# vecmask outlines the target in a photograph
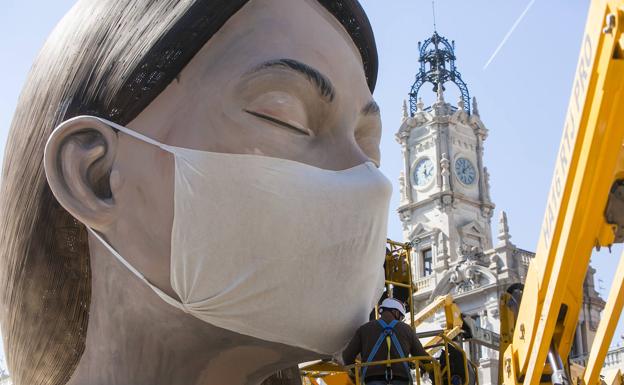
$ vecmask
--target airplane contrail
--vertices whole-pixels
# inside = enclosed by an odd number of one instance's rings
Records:
[[[493,60],[507,41],[516,28],[522,20],[526,14],[536,1],[534,0],[530,0],[530,1],[524,10],[517,19],[512,26],[496,49],[491,56],[484,66],[482,70],[486,70],[489,65]]]

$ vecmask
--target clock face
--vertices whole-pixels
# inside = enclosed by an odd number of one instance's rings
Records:
[[[458,179],[463,183],[467,185],[474,183],[476,176],[476,171],[473,165],[468,159],[464,158],[458,158],[455,163],[455,172]]]
[[[414,178],[416,186],[421,187],[427,185],[433,178],[434,169],[434,165],[430,158],[424,158],[419,160],[415,167],[414,174]]]

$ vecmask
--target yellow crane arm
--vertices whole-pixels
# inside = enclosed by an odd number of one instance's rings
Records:
[[[450,330],[456,327],[461,327],[463,322],[461,312],[459,308],[455,303],[451,295],[447,294],[448,295],[439,296],[426,306],[414,316],[413,327],[415,328],[428,319],[434,316],[439,310],[444,310],[446,325],[445,329]]]
[[[569,354],[582,302],[582,288],[593,246],[610,246],[620,228],[605,221],[605,211],[614,181],[623,178],[622,145],[624,137],[624,107],[622,91],[624,84],[624,54],[622,36],[624,24],[624,0],[594,0],[591,4],[562,137],[535,258],[529,267],[512,340],[503,354],[503,378],[506,385],[521,383],[533,385],[548,381],[543,378],[546,361],[552,362],[554,372],[551,381],[562,384],[562,364]],[[614,303],[613,309],[622,306]],[[602,338],[610,337],[605,333]]]

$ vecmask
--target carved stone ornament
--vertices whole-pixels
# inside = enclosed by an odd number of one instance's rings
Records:
[[[440,209],[444,209],[444,211],[449,211],[446,209],[450,209],[452,205],[453,201],[452,195],[450,194],[446,194],[442,195],[439,201],[439,207]]]
[[[438,255],[442,255],[445,254],[446,248],[445,236],[443,232],[441,230],[437,229],[435,231],[434,229],[434,234],[435,238],[434,241],[436,245],[436,248],[438,252]]]
[[[400,188],[400,197],[401,201],[404,201],[406,199],[405,188],[405,176],[403,171],[401,171],[398,179]]]
[[[449,178],[450,174],[450,161],[447,154],[443,153],[441,156],[440,165],[442,180],[442,190],[447,192],[450,188],[450,182]]]
[[[411,214],[410,210],[405,210],[398,213],[401,221],[405,223],[409,222],[411,219]]]
[[[464,110],[464,103],[463,99],[460,94],[459,98],[458,96],[457,106],[459,110]]]
[[[470,246],[464,243],[462,243],[458,248],[458,254],[461,259],[468,261],[481,261],[485,256],[480,247],[474,246]]]
[[[501,260],[499,255],[497,254],[492,254],[491,256],[490,254],[489,260],[490,264],[489,265],[490,270],[494,271],[498,271],[498,262]]]
[[[442,175],[444,176],[448,176],[449,174],[450,160],[449,162],[448,155],[445,153],[443,153],[442,156],[440,163],[442,171]]]
[[[430,298],[435,298],[438,296],[448,294],[462,294],[492,284],[496,283],[497,280],[494,274],[488,267],[484,266],[484,261],[481,260],[483,254],[473,249],[473,252],[458,264],[452,267],[440,280],[437,286],[432,292]]]
[[[487,139],[488,135],[488,131],[482,124],[476,131],[476,133],[481,142],[483,142]]]
[[[405,148],[407,141],[409,137],[409,131],[405,128],[407,128],[407,124],[405,122],[399,131],[395,136],[395,140]]]
[[[416,105],[417,107],[417,112],[423,112],[424,108],[424,103],[421,97],[420,99],[419,97],[418,102]]]
[[[473,290],[481,286],[482,276],[482,272],[474,265],[469,263],[465,264],[456,265],[451,272],[449,280],[454,286],[453,293],[459,294]]]
[[[408,111],[407,102],[406,100],[403,101],[402,114],[402,121],[405,121],[407,118],[408,120],[409,115]]]

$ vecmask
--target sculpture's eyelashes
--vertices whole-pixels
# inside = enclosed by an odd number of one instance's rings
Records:
[[[336,94],[336,88],[328,77],[318,70],[300,61],[292,59],[275,59],[263,63],[246,72],[242,79],[245,86],[252,88],[248,83],[253,83],[254,78],[258,77],[262,78],[263,75],[271,76],[270,84],[264,92],[260,92],[259,96],[254,98],[251,103],[243,108],[244,111],[254,116],[277,124],[289,129],[294,133],[301,135],[314,136],[316,131],[308,124],[308,109],[295,93],[290,92],[293,87],[288,76],[276,76],[275,71],[281,71],[288,72],[306,80],[318,94],[321,100],[329,104],[333,104]],[[359,113],[363,116],[379,116],[379,105],[372,99],[364,105]],[[275,85],[281,82],[288,83],[282,88]],[[313,96],[306,99],[319,99]]]

